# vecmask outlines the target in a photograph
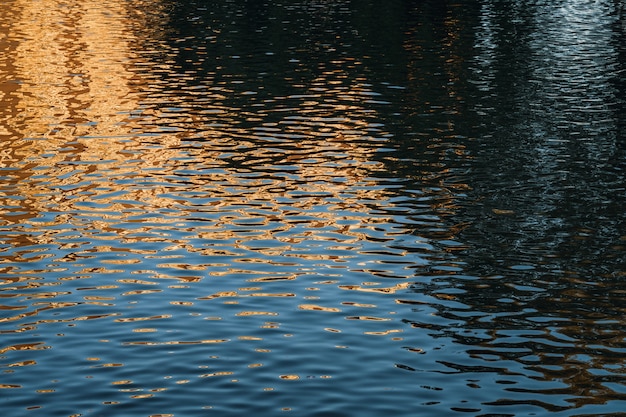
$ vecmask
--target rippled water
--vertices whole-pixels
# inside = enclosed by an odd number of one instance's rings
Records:
[[[397,416],[619,416],[626,410],[626,213],[626,9],[619,1],[395,1],[185,1],[6,0],[0,7],[0,317],[0,406],[6,416],[194,416],[198,415]]]

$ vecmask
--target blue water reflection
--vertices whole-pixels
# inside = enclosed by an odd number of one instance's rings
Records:
[[[344,416],[418,415],[533,416],[621,415],[626,397],[624,382],[623,284],[626,268],[624,161],[624,6],[618,2],[475,1],[464,4],[435,1],[348,2],[150,1],[76,2],[9,0],[0,27],[0,42],[13,59],[0,65],[0,141],[0,407],[11,415],[107,416],[255,415]]]

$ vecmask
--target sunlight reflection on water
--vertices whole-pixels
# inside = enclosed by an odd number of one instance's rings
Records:
[[[616,412],[624,399],[622,315],[624,264],[623,199],[618,88],[613,75],[619,66],[612,9],[602,16],[567,14],[572,31],[580,26],[599,29],[577,44],[589,54],[577,77],[559,77],[570,69],[566,33],[558,38],[551,5],[535,5],[537,16],[513,10],[524,23],[507,21],[500,6],[487,0],[471,6],[392,3],[384,12],[369,2],[351,6],[312,1],[268,4],[193,2],[75,2],[12,0],[5,8],[10,19],[0,24],[1,42],[14,59],[2,67],[0,225],[0,389],[3,410],[50,415],[181,415],[214,414],[378,416],[435,412],[439,415],[524,415]],[[368,18],[389,26],[382,38],[367,29]],[[507,51],[511,26],[517,29],[520,51]],[[606,210],[592,209],[580,202],[601,201]],[[544,47],[545,39],[555,39],[558,49]],[[510,69],[506,83],[500,80],[503,65]],[[584,160],[595,163],[587,170],[576,170]],[[582,183],[589,192],[574,192]],[[589,105],[571,106],[585,98]]]

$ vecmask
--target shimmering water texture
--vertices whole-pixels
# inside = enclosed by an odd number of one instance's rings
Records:
[[[626,409],[626,223],[626,13],[623,1],[345,1],[4,0],[0,6],[0,408],[2,416],[357,416],[623,416]]]

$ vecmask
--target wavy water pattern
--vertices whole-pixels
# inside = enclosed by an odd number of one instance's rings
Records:
[[[615,2],[511,2],[479,1],[471,3],[391,1],[384,8],[375,2],[279,1],[110,1],[8,0],[0,20],[0,44],[12,60],[0,60],[0,406],[9,415],[86,416],[276,415],[321,416],[444,416],[621,415],[625,399],[623,317],[625,264],[624,199],[624,9]]]

